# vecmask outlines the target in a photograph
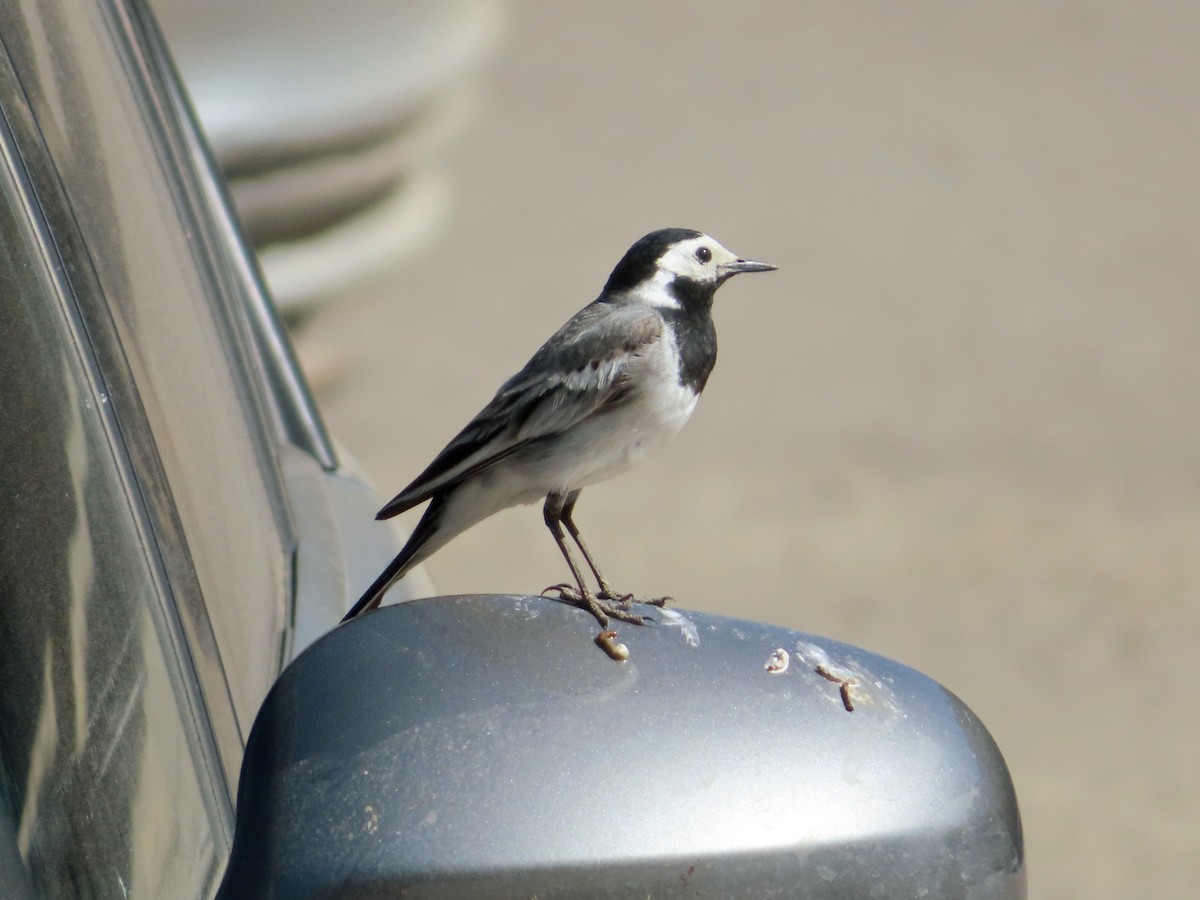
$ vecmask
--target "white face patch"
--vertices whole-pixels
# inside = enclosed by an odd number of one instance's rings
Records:
[[[737,261],[738,257],[708,235],[702,235],[673,244],[658,260],[657,269],[650,285],[642,292],[645,303],[662,308],[679,308],[679,302],[667,288],[678,278],[684,278],[702,284],[718,284],[726,275],[728,266]]]
[[[671,276],[685,278],[701,283],[718,283],[726,273],[728,267],[739,258],[706,234],[696,238],[688,239],[672,245],[658,261],[659,274],[667,273]]]

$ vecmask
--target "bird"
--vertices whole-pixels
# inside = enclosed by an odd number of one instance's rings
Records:
[[[390,586],[456,536],[503,509],[544,500],[543,517],[574,579],[544,590],[592,614],[604,629],[611,618],[642,625],[645,617],[632,611],[634,595],[617,592],[601,573],[575,525],[574,511],[582,489],[619,473],[640,462],[680,430],[691,415],[716,363],[717,345],[712,309],[716,290],[735,274],[774,271],[776,266],[739,257],[706,234],[692,229],[664,228],[638,239],[616,264],[598,297],[566,321],[413,481],[378,511],[377,520],[388,519],[428,501],[428,505],[406,544],[342,619],[343,623],[377,607]],[[568,535],[582,554],[599,590],[590,589],[567,543]]]

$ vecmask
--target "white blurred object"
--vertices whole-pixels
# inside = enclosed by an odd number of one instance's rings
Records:
[[[151,0],[225,176],[249,238],[257,248],[275,299],[285,311],[295,312],[414,252],[438,234],[448,207],[448,182],[436,162],[470,116],[473,77],[500,35],[502,18],[499,0]]]

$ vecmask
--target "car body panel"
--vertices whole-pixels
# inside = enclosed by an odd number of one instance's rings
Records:
[[[214,892],[232,840],[234,794],[249,725],[280,668],[311,638],[332,626],[398,543],[391,529],[367,527],[380,500],[335,450],[317,414],[151,16],[137,0],[17,0],[0,6],[0,322],[3,327],[0,468],[0,750],[0,897],[206,897]]]
[[[786,629],[684,610],[651,611],[652,625],[620,629],[631,657],[615,663],[592,642],[596,624],[586,613],[545,597],[479,596],[424,600],[388,607],[345,624],[315,643],[284,672],[264,705],[249,742],[239,795],[237,833],[222,897],[770,897],[831,898],[856,897],[1023,898],[1023,844],[1015,795],[1002,757],[984,727],[962,702],[926,676],[867,651]]]

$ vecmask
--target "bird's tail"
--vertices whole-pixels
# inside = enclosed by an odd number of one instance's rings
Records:
[[[419,553],[439,529],[445,503],[443,495],[434,498],[422,517],[407,543],[340,621],[345,622],[377,607],[388,589],[405,575],[409,569],[425,557]]]

